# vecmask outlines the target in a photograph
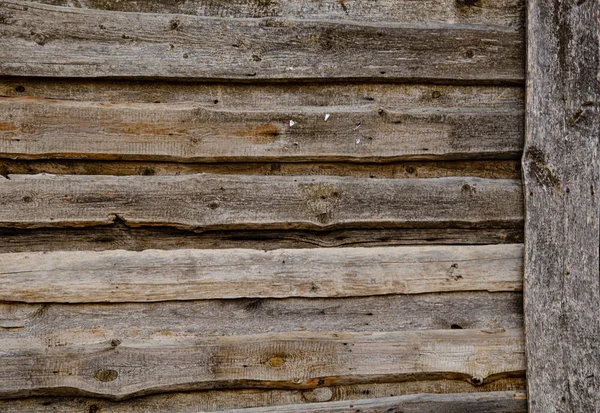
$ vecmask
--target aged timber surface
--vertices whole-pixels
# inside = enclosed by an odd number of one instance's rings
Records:
[[[117,160],[166,160],[186,162],[249,161],[358,161],[385,162],[413,159],[498,159],[518,157],[522,151],[524,129],[522,110],[502,111],[496,108],[386,107],[368,103],[352,106],[306,106],[257,111],[249,108],[233,110],[221,109],[213,105],[143,103],[113,104],[94,102],[17,97],[0,99],[0,112],[7,121],[0,122],[0,157],[21,159],[56,158]]]
[[[427,394],[487,392],[512,392],[514,399],[520,400],[522,409],[515,412],[526,412],[526,402],[524,394],[525,378],[507,378],[476,386],[464,381],[454,380],[434,380],[333,386],[304,390],[282,390],[262,389],[240,390],[225,390],[194,392],[182,392],[144,396],[122,401],[113,401],[95,398],[67,397],[41,397],[7,400],[2,401],[3,413],[20,413],[24,412],[49,413],[78,413],[91,411],[117,413],[162,413],[167,412],[188,413],[207,412],[266,406],[295,405],[310,403],[390,397],[423,393]],[[480,399],[472,398],[475,408],[482,408],[487,401],[497,400],[496,394],[484,394]],[[508,413],[507,404],[495,403],[490,406],[489,413]],[[436,405],[436,411],[447,411]],[[458,404],[463,409],[459,413],[465,413],[464,405]],[[456,401],[468,398],[456,396]],[[481,409],[473,412],[482,413]],[[297,409],[302,406],[292,406]]]
[[[13,0],[0,3],[2,18],[0,33],[6,46],[0,60],[0,73],[6,75],[60,77],[120,77],[176,79],[232,79],[254,81],[261,80],[318,79],[432,80],[509,83],[518,84],[524,81],[524,40],[522,34],[513,29],[496,26],[429,23],[378,23],[331,20],[273,18],[255,19],[232,19],[165,14],[129,13],[58,7]]]
[[[334,0],[281,0],[275,1],[253,0],[158,0],[139,2],[112,0],[90,0],[74,2],[67,0],[34,0],[40,3],[55,5],[130,12],[188,14],[209,17],[249,18],[280,17],[311,19],[325,19],[394,22],[436,22],[485,24],[506,26],[521,29],[524,24],[525,5],[523,0],[496,0],[492,2],[441,0],[424,0],[416,2],[409,0],[380,0],[376,2],[365,0],[346,0],[342,2]]]
[[[0,254],[0,301],[45,302],[122,302],[187,300],[249,297],[253,298],[286,297],[333,297],[461,291],[520,291],[522,287],[522,244],[508,244],[489,246],[443,246],[324,249],[299,249],[264,251],[243,249],[114,251],[98,252],[36,252]]]
[[[562,2],[529,1],[527,141],[523,159],[527,217],[525,225],[526,246],[525,289],[525,307],[527,335],[529,408],[532,413],[596,413],[600,411],[600,328],[599,219],[600,169],[598,158],[600,127],[598,107],[600,101],[599,70],[599,27],[600,3],[596,1]]]
[[[10,179],[0,178],[0,225],[13,227],[88,226],[111,224],[118,217],[131,226],[162,225],[184,228],[226,229],[239,228],[290,228],[305,229],[345,227],[494,227],[515,228],[523,223],[522,187],[519,181],[470,178],[408,179],[359,179],[343,177],[304,177],[220,175],[201,174],[182,176],[149,176],[117,177],[109,176],[9,175]]]
[[[189,339],[205,336],[222,336],[292,331],[335,332],[366,332],[435,329],[472,329],[493,330],[523,327],[522,312],[522,294],[517,292],[456,292],[412,295],[399,295],[341,298],[310,298],[210,300],[153,303],[83,304],[40,304],[0,303],[0,337],[18,339],[31,344],[36,343],[61,346],[118,339],[138,340],[164,336],[175,336]]]
[[[24,346],[21,340],[2,339],[3,362],[0,366],[0,397],[18,397],[34,395],[93,395],[117,399],[165,391],[210,389],[216,386],[223,388],[310,388],[340,384],[379,382],[421,377],[436,378],[460,378],[480,383],[508,376],[522,376],[525,368],[522,328],[493,331],[463,330],[437,330],[365,333],[323,333],[301,332],[223,337],[188,340],[165,336],[148,341],[115,341],[82,345],[49,347],[36,345]]]

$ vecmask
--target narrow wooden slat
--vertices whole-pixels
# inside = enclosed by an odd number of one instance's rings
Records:
[[[522,244],[491,246],[467,246],[389,247],[331,249],[300,249],[265,251],[236,249],[218,250],[166,250],[87,252],[40,252],[0,254],[0,301],[49,302],[130,302],[252,297],[256,298],[279,297],[334,297],[460,291],[519,291],[522,287]]]
[[[151,341],[89,344],[84,346],[24,347],[21,341],[2,340],[3,362],[0,366],[0,397],[18,397],[34,395],[92,395],[118,399],[157,392],[206,389],[216,386],[220,388],[310,388],[340,384],[379,382],[419,377],[438,378],[464,378],[479,383],[509,375],[523,375],[525,365],[522,329],[489,333],[472,330],[439,330],[373,333],[291,333],[210,338],[188,341],[170,337],[158,338]]]
[[[116,104],[25,98],[0,98],[0,113],[10,121],[0,122],[0,156],[18,159],[59,158],[119,160],[162,160],[186,162],[255,161],[356,161],[385,162],[402,160],[461,159],[467,158],[488,159],[516,158],[522,152],[523,134],[523,115],[521,111],[502,112],[497,109],[445,109],[437,107],[415,108],[383,108],[376,105],[286,108],[282,111],[220,110],[213,107],[184,104]]]
[[[128,13],[55,7],[14,0],[5,0],[0,6],[4,18],[0,30],[5,46],[0,61],[0,73],[6,75],[72,77],[128,77],[141,78],[270,80],[293,79],[332,79],[433,80],[522,83],[524,79],[524,38],[518,31],[497,26],[399,23],[360,23],[348,21],[269,18],[265,19],[235,19],[207,18],[185,15]]]
[[[209,229],[256,228],[264,229],[287,228],[307,229],[345,227],[491,227],[516,227],[522,225],[523,213],[521,181],[468,178],[410,179],[362,179],[335,177],[271,177],[202,174],[185,176],[141,177],[10,175],[8,179],[0,178],[0,225],[14,227],[85,226],[110,224],[118,217],[131,226],[156,225]]]
[[[212,336],[223,336],[293,331],[332,332],[367,332],[430,329],[479,329],[493,331],[500,329],[522,328],[522,293],[455,292],[440,294],[398,295],[343,298],[311,298],[211,300],[155,303],[75,304],[38,304],[0,303],[0,336],[14,340],[22,340],[24,345],[38,344],[55,346],[74,345],[115,340],[145,340],[157,337],[172,336],[189,339]]]
[[[430,228],[408,229],[351,229],[327,231],[271,230],[232,230],[195,232],[167,227],[154,227],[130,228],[120,222],[111,225],[91,228],[50,228],[30,229],[0,228],[0,253],[42,251],[99,251],[121,249],[136,251],[151,249],[210,249],[237,248],[270,250],[286,248],[345,247],[374,247],[412,245],[461,245],[510,244],[523,242],[523,229],[510,229],[495,228],[481,229],[440,229]]]
[[[94,398],[66,397],[42,397],[8,400],[2,402],[3,413],[20,413],[25,412],[48,413],[69,413],[94,412],[121,413],[157,413],[172,412],[193,413],[266,406],[273,406],[333,401],[352,400],[410,395],[421,393],[457,393],[510,391],[514,393],[517,400],[521,399],[525,403],[522,393],[525,388],[525,378],[508,378],[497,380],[477,387],[464,381],[452,380],[435,380],[351,385],[324,387],[307,390],[271,390],[267,389],[207,391],[199,392],[183,392],[146,396],[118,402]]]
[[[600,131],[599,104],[600,40],[600,3],[595,1],[561,2],[528,1],[528,69],[527,140],[523,163],[527,213],[526,232],[525,306],[527,333],[529,407],[532,413],[554,413],[597,412],[600,405],[600,331],[599,212],[600,168],[598,154]]]
[[[66,0],[34,0],[40,3],[85,8],[134,12],[187,14],[210,17],[253,18],[276,17],[284,17],[310,19],[319,18],[326,19],[372,21],[405,22],[454,22],[501,25],[511,27],[521,27],[524,23],[524,2],[520,0],[497,0],[492,3],[448,0],[427,0],[416,2],[409,0],[381,0],[374,4],[369,1],[359,0],[347,0],[340,2],[333,0],[300,0],[258,1],[254,0],[234,1],[194,0],[180,1],[158,0],[139,2],[112,0],[88,0],[76,3]]]
[[[229,410],[228,413],[293,413],[384,413],[400,411],[404,413],[418,413],[436,411],[448,413],[527,413],[527,402],[524,393],[504,392],[494,392],[486,394],[457,394],[435,395],[428,394],[418,395],[413,395],[347,402],[320,403],[299,406],[295,405]]]

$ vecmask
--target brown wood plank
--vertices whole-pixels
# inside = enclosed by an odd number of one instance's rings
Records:
[[[285,248],[346,247],[363,247],[417,245],[459,245],[464,244],[475,245],[523,243],[523,229],[490,228],[486,229],[437,229],[433,228],[405,229],[350,229],[326,231],[274,230],[232,230],[196,232],[167,227],[154,227],[130,228],[120,222],[110,225],[91,228],[40,228],[36,229],[0,228],[0,253],[40,251],[99,251],[121,249],[136,251],[151,249],[200,249],[243,248],[269,250]]]
[[[10,175],[8,179],[0,178],[0,225],[13,227],[86,226],[111,224],[118,217],[131,226],[153,225],[174,226],[182,228],[224,229],[241,228],[280,229],[287,228],[308,229],[346,227],[494,227],[515,228],[522,225],[523,213],[521,181],[471,178],[408,179],[363,179],[339,177],[274,177],[202,174],[182,176],[114,177],[110,176]]]
[[[39,397],[22,399],[4,400],[2,404],[2,413],[20,413],[24,412],[51,413],[107,412],[112,413],[162,413],[167,412],[196,413],[200,411],[219,411],[244,408],[334,401],[353,400],[425,393],[429,394],[450,393],[491,392],[506,391],[523,393],[525,386],[525,378],[507,378],[498,380],[479,386],[475,386],[465,381],[451,380],[434,380],[350,385],[323,387],[307,390],[275,390],[263,389],[241,390],[213,390],[198,392],[181,392],[146,396],[118,402],[94,398],[66,397]],[[515,394],[515,398],[525,401],[522,394]]]
[[[156,338],[150,341],[129,341],[88,344],[83,346],[25,347],[20,340],[2,339],[3,362],[0,366],[0,397],[20,397],[34,395],[91,395],[117,399],[158,392],[223,388],[296,388],[303,389],[340,384],[379,382],[421,377],[434,378],[460,378],[480,383],[507,376],[523,375],[525,367],[523,335],[521,328],[495,332],[472,330],[437,330],[373,333],[289,333],[180,340],[175,337]]]
[[[433,22],[490,24],[521,28],[524,24],[525,6],[523,0],[497,0],[493,2],[441,0],[425,0],[417,2],[409,0],[380,0],[375,4],[367,0],[347,0],[340,2],[333,0],[287,0],[271,1],[249,0],[238,1],[210,0],[158,0],[139,2],[112,0],[90,0],[73,2],[68,0],[34,0],[41,3],[82,8],[131,12],[187,14],[210,17],[251,18],[280,17],[311,19],[325,19],[393,22]]]
[[[511,392],[496,392],[485,394],[478,393],[472,394],[456,394],[434,395],[426,394],[362,400],[347,402],[319,403],[307,405],[295,405],[229,410],[230,413],[265,413],[269,412],[278,413],[355,413],[359,412],[370,413],[384,413],[398,411],[405,413],[418,413],[436,411],[443,411],[447,413],[500,413],[527,412],[527,402],[524,394]]]
[[[252,334],[293,331],[332,332],[366,332],[435,329],[478,329],[494,331],[499,329],[522,328],[522,294],[515,292],[457,292],[438,294],[398,295],[343,298],[312,298],[209,300],[153,303],[77,304],[40,304],[0,303],[0,335],[5,338],[18,339],[30,344],[61,346],[85,344],[90,342],[118,340],[144,340],[165,336],[173,336],[189,339],[201,337]]]
[[[330,249],[299,249],[264,251],[240,249],[115,251],[97,252],[36,252],[0,254],[0,301],[48,302],[129,302],[233,298],[338,297],[461,291],[520,291],[522,287],[522,244],[508,244],[493,246],[456,246],[386,247]]]
[[[523,112],[493,109],[421,107],[386,108],[373,104],[347,107],[339,106],[280,108],[268,111],[215,109],[214,105],[134,103],[116,104],[18,97],[0,99],[0,115],[9,120],[0,124],[0,156],[17,159],[55,158],[105,160],[152,160],[185,162],[262,161],[340,161],[385,162],[404,160],[463,159],[469,158],[484,159],[516,158],[521,154],[524,130]]]
[[[99,102],[116,104],[139,103],[191,103],[223,110],[251,110],[268,111],[275,107],[288,108],[311,106],[359,106],[370,104],[386,107],[425,107],[497,109],[501,111],[524,111],[524,90],[523,86],[457,85],[396,83],[358,83],[338,82],[316,83],[296,83],[292,82],[259,84],[237,82],[233,83],[179,82],[158,82],[138,80],[124,80],[57,78],[0,77],[0,97],[28,97],[45,99]]]
[[[597,1],[557,2],[529,1],[527,139],[526,150],[523,158],[527,217],[525,228],[526,249],[525,302],[527,336],[529,405],[531,413],[578,412],[596,412],[600,405],[600,330],[599,215],[600,167],[598,161],[600,122],[598,115],[600,88],[597,78],[599,71],[599,26],[600,5]]]
[[[407,23],[361,23],[350,21],[273,18],[259,19],[228,19],[166,14],[128,13],[49,6],[16,0],[6,0],[0,6],[3,17],[0,33],[6,46],[0,60],[0,73],[4,75],[66,77],[119,77],[175,79],[233,79],[237,80],[328,79],[370,79],[411,81],[434,80],[507,83],[520,84],[524,79],[524,38],[517,30],[498,26]]]

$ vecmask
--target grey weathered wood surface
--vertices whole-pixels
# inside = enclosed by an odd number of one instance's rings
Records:
[[[522,273],[523,248],[521,244],[486,246],[443,246],[348,248],[338,249],[296,249],[265,251],[244,249],[168,250],[77,252],[33,252],[0,254],[0,301],[47,302],[127,302],[237,298],[334,297],[462,291],[520,291],[522,287]]]
[[[508,229],[498,228],[476,229],[440,228],[360,229],[347,229],[327,231],[275,230],[238,230],[204,231],[197,232],[167,227],[152,227],[132,228],[120,223],[90,228],[43,228],[33,229],[11,228],[0,228],[0,253],[40,251],[97,251],[121,249],[136,251],[151,249],[184,249],[245,248],[267,250],[286,248],[345,247],[363,247],[417,245],[462,245],[507,244],[523,242],[523,228]]]
[[[521,84],[517,86],[499,85],[495,86],[485,85],[472,86],[466,85],[393,83],[279,83],[256,84],[252,83],[159,82],[136,80],[110,80],[104,79],[0,77],[0,97],[29,97],[46,99],[112,103],[188,103],[211,106],[217,109],[242,110],[272,110],[276,107],[288,108],[308,106],[360,106],[366,103],[389,107],[421,107],[497,109],[501,111],[524,111],[524,89]]]
[[[359,106],[313,106],[278,108],[267,111],[214,109],[214,105],[144,103],[110,104],[98,102],[64,101],[35,98],[0,98],[0,114],[6,121],[0,121],[0,157],[20,159],[58,158],[124,160],[165,160],[187,162],[252,161],[354,161],[385,162],[403,160],[462,159],[466,158],[487,159],[517,158],[522,151],[524,129],[522,112],[493,109],[422,107],[381,107],[375,104],[363,104]]]
[[[406,413],[418,413],[436,411],[442,411],[446,413],[494,413],[503,412],[508,413],[527,412],[527,403],[524,394],[511,392],[496,392],[485,394],[478,393],[472,394],[451,394],[435,395],[429,394],[413,395],[367,400],[359,400],[348,402],[318,403],[299,406],[282,406],[229,410],[230,413],[289,413],[293,412],[302,413],[385,413],[399,412]]]
[[[497,0],[493,2],[477,2],[446,0],[427,0],[416,2],[409,0],[381,0],[375,3],[363,0],[346,0],[342,2],[331,0],[281,0],[277,1],[243,0],[232,1],[198,0],[179,1],[159,0],[140,2],[125,2],[117,0],[90,0],[73,2],[66,0],[34,0],[40,3],[85,8],[131,12],[187,14],[210,17],[248,18],[281,17],[309,19],[324,19],[390,22],[434,22],[488,24],[519,28],[524,27],[524,0]]]
[[[524,37],[512,28],[497,26],[427,23],[361,23],[353,21],[271,18],[257,19],[208,18],[188,15],[129,13],[56,7],[15,0],[5,0],[0,5],[3,17],[0,31],[5,47],[0,59],[0,73],[5,75],[65,77],[125,77],[163,79],[226,79],[247,80],[332,79],[431,80],[522,83],[524,79]]]
[[[461,330],[435,330],[367,333],[330,333],[290,332],[274,334],[203,338],[190,340],[166,337],[140,341],[109,341],[70,346],[29,346],[20,339],[2,339],[3,362],[0,366],[0,397],[9,398],[37,395],[92,395],[118,399],[159,392],[221,388],[296,388],[303,389],[342,384],[392,381],[419,377],[464,379],[480,383],[508,376],[522,376],[525,368],[523,329],[503,329],[495,331]]]
[[[243,163],[196,163],[125,161],[46,160],[20,160],[0,159],[0,175],[5,176],[12,174],[38,174],[42,173],[55,174],[90,175],[181,175],[203,173],[289,176],[312,175],[352,176],[359,178],[424,178],[463,177],[467,176],[496,179],[521,179],[521,160],[453,161],[410,161],[398,163],[348,163],[344,162],[332,163],[315,162],[307,163],[281,163],[277,162]]]
[[[597,76],[599,72],[599,25],[600,3],[596,1],[562,2],[547,2],[529,1],[527,141],[523,159],[527,214],[526,225],[525,309],[527,334],[529,404],[531,412],[600,412],[600,300],[599,251],[599,178],[598,150],[600,131],[598,112],[600,93]]]
[[[360,179],[341,177],[273,177],[201,174],[182,176],[117,177],[107,176],[12,175],[8,179],[0,178],[0,225],[16,227],[85,226],[110,224],[118,217],[131,226],[162,225],[184,228],[262,228],[296,228],[301,229],[347,227],[483,227],[515,227],[523,224],[522,188],[519,181],[470,178],[410,179]]]
[[[473,329],[492,330],[523,327],[522,306],[522,293],[455,292],[442,294],[396,295],[328,299],[314,298],[210,300],[154,303],[84,304],[40,304],[0,303],[0,336],[45,345],[70,345],[109,340],[142,340],[165,336],[189,338],[295,331],[330,332],[366,332],[432,329]]]
[[[179,392],[146,396],[120,401],[116,401],[94,398],[68,397],[41,397],[7,400],[2,400],[2,413],[34,412],[39,413],[72,413],[91,412],[116,413],[158,413],[171,412],[190,413],[207,412],[266,406],[294,405],[319,402],[354,400],[426,393],[424,394],[487,392],[512,392],[517,400],[521,399],[524,406],[526,402],[524,394],[525,378],[508,378],[494,381],[477,387],[465,381],[451,380],[431,380],[406,382],[365,384],[322,387],[306,390],[284,390],[262,389],[240,390],[213,390],[198,392]],[[494,413],[508,413],[503,409],[498,409]],[[436,412],[445,411],[442,407],[437,407]],[[480,407],[486,404],[476,404]]]

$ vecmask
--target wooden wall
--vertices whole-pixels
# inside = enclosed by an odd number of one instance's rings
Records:
[[[89,0],[0,1],[0,402],[0,412],[189,412],[240,409],[249,412],[522,412],[526,411],[522,295],[523,273],[523,196],[520,166],[524,132],[524,5],[522,0],[163,0],[147,1]]]

